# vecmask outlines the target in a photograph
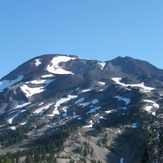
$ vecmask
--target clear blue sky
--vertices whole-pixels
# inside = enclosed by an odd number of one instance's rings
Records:
[[[110,60],[115,58],[118,56],[130,56],[137,59],[146,60],[159,68],[163,69],[163,0],[153,1],[155,0],[0,0],[0,69],[0,78],[8,73],[24,62],[36,56],[44,54],[54,54],[56,53],[77,55],[84,59],[94,59],[104,61]]]

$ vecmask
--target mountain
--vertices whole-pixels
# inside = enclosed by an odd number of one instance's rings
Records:
[[[4,157],[19,162],[62,162],[60,163],[72,162],[81,163],[79,162],[126,163],[151,162],[155,160],[157,162],[163,162],[163,129],[162,125],[163,111],[162,99],[163,95],[163,70],[159,69],[147,62],[129,57],[118,57],[110,61],[85,60],[73,55],[48,54],[36,57],[24,63],[8,74],[0,80],[0,141],[1,147],[0,154]]]

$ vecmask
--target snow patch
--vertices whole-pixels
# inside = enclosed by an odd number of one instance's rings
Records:
[[[16,126],[11,126],[10,129],[12,130],[16,130]]]
[[[32,103],[30,102],[26,103],[20,105],[17,105],[15,109],[16,109],[22,108],[29,105],[30,104]]]
[[[131,127],[133,128],[137,128],[137,123],[132,123]]]
[[[41,92],[45,91],[44,87],[31,88],[26,85],[22,85],[24,86],[20,87],[22,90],[26,95],[26,97],[29,97],[34,95],[35,94],[41,93]]]
[[[76,112],[74,110],[73,115],[74,116],[76,116]]]
[[[50,72],[50,73],[57,74],[74,74],[72,72],[62,69],[59,65],[59,63],[64,62],[65,62],[76,59],[77,58],[66,56],[56,56],[58,57],[54,57],[51,62],[47,67],[46,70]]]
[[[108,119],[104,117],[100,117],[100,119],[102,119],[106,120]]]
[[[54,76],[51,74],[46,74],[48,75],[43,75],[40,77],[45,78],[49,78]]]
[[[42,102],[38,105],[40,106],[44,104],[44,102]]]
[[[79,88],[78,86],[75,90],[77,91],[81,89]]]
[[[67,114],[67,110],[70,108],[66,106],[61,109],[66,113],[64,113],[62,115],[63,117],[67,117],[68,115]]]
[[[145,109],[147,112],[151,112],[151,109],[154,107],[150,106],[146,106]]]
[[[110,78],[115,82],[117,82],[115,83],[125,87],[131,86],[132,87],[140,87],[142,92],[150,92],[156,88],[154,88],[145,86],[143,82],[139,84],[126,84],[119,81],[123,78],[113,77],[115,78]]]
[[[6,80],[0,81],[0,92],[3,92],[5,88],[9,87],[13,85],[18,82],[19,82],[23,79],[23,75],[19,76],[17,79],[13,80]]]
[[[58,106],[59,108],[61,104],[66,102],[72,99],[77,98],[77,95],[68,95],[68,97],[67,98],[63,98],[57,101],[55,105],[54,110],[51,115],[50,113],[48,116],[52,117],[53,116],[57,114],[58,115],[59,115]]]
[[[85,92],[91,91],[91,89],[86,89],[81,91],[84,93]]]
[[[109,114],[110,113],[114,113],[118,111],[115,109],[111,109],[113,110],[105,111],[105,113]]]
[[[12,110],[12,111],[7,114],[10,115],[18,111],[17,108],[16,110]]]
[[[98,62],[98,65],[100,65],[100,68],[103,70],[106,64],[105,62]]]
[[[95,104],[99,102],[98,99],[93,99],[92,101],[83,103],[81,104],[83,105],[82,108],[85,107],[90,104]],[[93,106],[92,105],[92,107],[93,107]]]
[[[146,99],[147,100],[143,100],[143,101],[148,103],[152,103],[154,107],[159,108],[159,104],[158,104],[154,101]]]
[[[124,158],[120,158],[120,163],[124,163]]]
[[[22,125],[22,126],[26,124],[27,124],[27,122],[23,122],[19,124]]]
[[[38,109],[33,112],[34,114],[38,115],[38,114],[42,115],[42,113],[46,110],[52,105],[55,103],[51,103]]]
[[[75,103],[76,104],[83,102],[85,98],[81,97],[83,98],[78,99]]]
[[[0,114],[1,115],[5,113],[5,111],[2,111]]]
[[[30,97],[34,95],[35,94],[41,93],[41,92],[45,91],[45,87],[50,83],[55,80],[33,80],[35,81],[27,82],[25,83],[39,84],[44,84],[44,86],[32,88],[25,84],[24,85],[20,87],[23,92],[25,93],[26,97]]]
[[[78,120],[81,120],[83,118],[79,117],[78,116]]]
[[[11,118],[8,120],[9,124],[12,124],[14,118],[18,116],[20,114],[17,114],[15,115]]]
[[[90,120],[90,125],[85,126],[82,128],[89,128],[93,127],[93,123],[94,124],[92,120]]]
[[[37,80],[29,81],[31,82],[26,82],[28,85],[28,83],[32,84],[36,84],[37,85],[38,84],[42,84],[47,85],[55,80],[56,79],[49,79],[47,80],[43,79],[45,80],[38,79]]]
[[[145,110],[151,113],[152,112],[152,115],[155,116],[156,116],[156,112],[154,112],[151,111],[153,107],[158,108],[159,108],[159,104],[158,104],[154,101],[152,100],[147,99],[143,100],[144,102],[151,103],[153,105],[151,106],[147,106],[146,105]]]
[[[36,67],[40,65],[41,64],[40,59],[35,59],[35,65]]]
[[[101,106],[97,107],[96,107],[87,112],[86,114],[94,113],[95,112],[101,108]]]
[[[102,85],[105,85],[105,82],[99,82],[101,81],[97,82]]]
[[[120,101],[120,100],[124,101],[127,106],[131,101],[131,99],[129,98],[125,98],[118,95],[118,96],[113,97],[116,98]]]

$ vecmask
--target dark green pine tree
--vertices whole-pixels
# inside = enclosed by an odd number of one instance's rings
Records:
[[[26,158],[25,159],[25,163],[32,163],[31,157],[27,154]]]

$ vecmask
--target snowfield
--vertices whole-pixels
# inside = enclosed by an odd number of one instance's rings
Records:
[[[63,56],[56,56],[58,57],[54,57],[49,65],[48,65],[46,70],[51,73],[56,74],[74,74],[72,72],[62,69],[59,65],[59,63],[64,62],[65,62],[76,59],[75,57]]]
[[[55,103],[51,103],[47,105],[40,108],[39,108],[33,112],[34,114],[39,115],[37,114],[42,115],[42,113],[46,110],[52,105]]]
[[[158,104],[154,101],[146,99],[144,100],[143,101],[148,103],[152,105],[149,105],[144,108],[147,112],[151,113],[152,112],[152,115],[155,116],[156,116],[156,112],[153,112],[152,111],[153,107],[157,108],[158,109],[159,108],[159,104]]]
[[[137,87],[141,88],[141,91],[144,92],[150,92],[156,88],[154,88],[145,86],[143,82],[139,84],[126,84],[121,82],[121,79],[123,78],[113,77],[115,78],[111,78],[115,83],[125,87],[131,86],[132,87]]]
[[[152,103],[154,107],[159,108],[159,104],[158,104],[154,101],[145,99],[145,100],[142,101],[149,103]]]
[[[30,102],[25,103],[20,105],[17,105],[15,109],[23,108],[24,107],[29,105],[30,104],[32,103]]]
[[[68,97],[67,98],[63,98],[57,101],[55,105],[54,110],[51,115],[50,113],[48,116],[52,117],[57,114],[58,116],[59,114],[58,107],[60,107],[60,105],[66,102],[67,102],[72,99],[77,98],[77,95],[68,95]]]
[[[25,77],[22,75],[17,78],[18,79],[12,80],[6,80],[0,81],[0,92],[3,92],[5,88],[9,87],[17,83],[18,82],[19,82]]]
[[[49,84],[55,80],[56,79],[49,80],[51,79],[47,80],[34,80],[29,82],[25,82],[27,83],[25,84],[24,85],[20,87],[23,92],[25,93],[26,97],[30,97],[34,95],[35,94],[41,93],[41,92],[45,91],[45,87]],[[43,86],[32,88],[27,85],[25,85],[30,83],[31,84],[35,84],[37,87],[37,84],[43,84]]]

